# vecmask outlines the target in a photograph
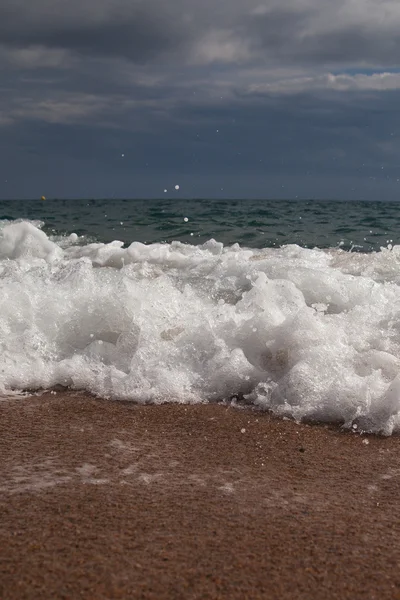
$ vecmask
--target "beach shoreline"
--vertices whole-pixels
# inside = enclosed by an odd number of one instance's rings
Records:
[[[242,598],[311,599],[400,598],[400,540],[398,534],[400,518],[400,437],[363,436],[328,426],[298,424],[257,411],[214,404],[188,405],[177,404],[141,405],[98,399],[81,392],[59,391],[23,398],[11,398],[0,402],[0,597],[6,600],[26,598],[136,598],[153,599]]]

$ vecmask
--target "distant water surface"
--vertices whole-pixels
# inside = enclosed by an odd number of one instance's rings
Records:
[[[229,245],[235,243],[250,247],[277,247],[287,244],[297,244],[304,247],[339,247],[367,252],[399,243],[400,206],[396,203],[374,202],[256,200],[129,200],[88,200],[0,201],[0,220],[26,219],[43,221],[46,234],[64,234],[73,232],[105,243],[117,239],[127,244],[137,241],[146,243],[180,241],[199,245],[212,238]]]

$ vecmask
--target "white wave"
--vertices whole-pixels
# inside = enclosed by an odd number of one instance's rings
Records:
[[[298,419],[337,421],[365,430],[389,434],[400,429],[400,245],[369,254],[304,249],[294,245],[273,249],[243,249],[236,245],[227,248],[212,239],[201,247],[178,243],[145,245],[135,242],[125,249],[122,243],[77,245],[77,236],[71,235],[58,244],[31,222],[5,223],[0,231],[0,394],[7,395],[13,390],[49,388],[58,384],[86,389],[101,396],[145,402],[197,402],[218,400],[238,395],[260,407]]]

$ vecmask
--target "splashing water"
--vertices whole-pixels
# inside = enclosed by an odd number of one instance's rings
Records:
[[[85,243],[75,235],[51,239],[40,229],[40,222],[4,222],[0,230],[0,394],[7,395],[16,390],[35,390],[60,384],[90,391],[101,396],[143,402],[198,402],[228,399],[236,395],[257,406],[297,419],[343,422],[348,427],[389,434],[400,428],[400,245],[363,255],[337,249],[307,249],[291,244],[280,248],[248,249],[235,245],[227,247],[213,239],[200,246],[178,243],[145,245],[136,241],[125,248],[122,242]]]

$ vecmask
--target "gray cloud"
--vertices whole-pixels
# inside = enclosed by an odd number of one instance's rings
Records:
[[[379,66],[392,66],[400,62],[400,6],[388,0],[378,2],[371,0],[284,0],[280,2],[256,0],[204,1],[200,3],[196,0],[172,0],[167,3],[156,0],[139,1],[125,0],[74,0],[68,2],[41,0],[32,3],[27,0],[3,0],[0,9],[0,43],[13,48],[45,47],[51,49],[62,49],[88,56],[123,57],[136,62],[160,60],[165,62],[169,55],[176,62],[195,61],[201,47],[211,43],[215,51],[209,53],[209,62],[222,61],[253,60],[291,63],[343,65],[351,62]],[[208,53],[203,51],[202,60],[206,59]]]
[[[84,118],[78,122],[30,120],[3,129],[0,141],[0,196],[5,197],[8,189],[16,196],[52,195],[57,196],[160,196],[164,188],[179,182],[184,196],[273,196],[372,197],[389,193],[394,197],[399,190],[399,146],[400,118],[397,108],[400,98],[397,91],[377,101],[352,92],[345,102],[339,103],[333,98],[322,101],[307,94],[271,98],[256,104],[221,106],[202,103],[179,105],[172,109],[168,120],[149,130],[138,128],[130,113],[114,111],[115,127],[104,129],[91,119]],[[140,118],[145,118],[146,112],[140,112]]]
[[[359,0],[353,3],[346,0],[338,0],[328,3],[324,0],[302,3],[284,2],[278,7],[266,4],[264,8],[254,12],[247,18],[245,34],[251,34],[265,52],[264,57],[294,64],[322,65],[339,67],[347,65],[392,66],[400,64],[400,9],[398,5],[386,0],[374,3],[367,0]]]
[[[358,91],[377,92],[395,90],[400,89],[400,73],[382,72],[384,73],[360,74],[351,75],[345,74],[334,75],[329,73],[328,74],[281,79],[263,84],[254,84],[249,86],[249,93],[257,95],[274,94],[297,94],[306,91],[310,93],[313,92],[330,91],[339,92]]]
[[[59,17],[42,21],[35,20],[30,27],[24,18],[22,25],[17,14],[12,18],[2,17],[0,9],[0,39],[3,45],[16,49],[27,47],[44,47],[49,49],[68,50],[79,54],[93,56],[116,56],[125,57],[138,62],[149,59],[177,46],[177,39],[171,23],[166,28],[163,20],[145,10],[139,9],[129,14],[126,18],[122,15],[109,21],[98,21],[94,19],[81,22],[78,14],[76,20],[60,21]]]
[[[241,195],[246,187],[260,196],[268,179],[268,195],[295,195],[296,185],[305,190],[335,189],[343,182],[343,195],[363,196],[373,180],[389,187],[393,196],[399,187],[397,182],[400,75],[400,4],[385,0],[258,0],[142,0],[3,0],[0,6],[0,131],[0,196],[28,194],[32,181],[42,193],[44,182],[50,186],[49,195],[158,195],[172,177],[180,177],[189,195]],[[73,193],[76,182],[83,186],[81,192]],[[72,174],[66,183],[65,171]]]

